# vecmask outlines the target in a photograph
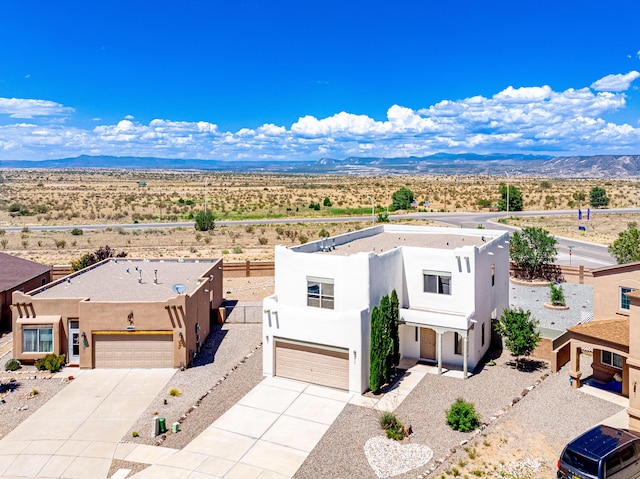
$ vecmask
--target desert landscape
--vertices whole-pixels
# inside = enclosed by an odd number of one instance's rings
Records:
[[[419,205],[414,211],[490,211],[500,198],[499,187],[508,178],[483,176],[442,177],[426,176],[347,176],[292,174],[247,174],[182,171],[82,170],[21,170],[0,170],[0,251],[49,264],[66,264],[103,245],[125,252],[131,257],[223,257],[227,260],[272,260],[274,244],[293,245],[366,227],[369,222],[275,225],[251,225],[217,226],[212,232],[199,232],[192,228],[166,228],[164,223],[193,221],[194,215],[206,207],[214,212],[218,220],[243,219],[328,217],[371,214],[371,196],[375,201],[376,214],[386,212],[394,192],[404,186],[412,190]],[[612,208],[636,207],[640,202],[640,181],[632,179],[600,180],[509,177],[509,183],[522,190],[524,210],[586,209],[590,189],[596,186],[605,188]],[[511,217],[506,221],[515,226],[540,225],[554,234],[610,244],[630,221],[638,221],[639,215],[608,214],[605,210],[593,210],[586,238],[578,234],[575,215],[560,217]],[[112,226],[102,230],[78,228],[73,231],[36,231],[29,228],[35,225],[86,225],[107,224]],[[117,226],[126,223],[157,223],[157,228],[127,229]],[[20,227],[21,231],[6,231],[10,227]]]

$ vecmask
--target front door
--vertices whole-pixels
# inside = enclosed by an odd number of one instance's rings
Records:
[[[436,359],[436,333],[433,329],[427,328],[420,328],[420,357],[423,359],[435,361]]]
[[[79,364],[80,340],[79,320],[69,320],[68,324],[69,336],[68,334],[69,340],[67,362],[70,364]]]

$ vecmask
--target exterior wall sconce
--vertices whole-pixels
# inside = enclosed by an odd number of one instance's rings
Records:
[[[88,346],[88,340],[85,332],[82,332],[81,335],[82,340],[82,344],[83,348],[87,348]]]
[[[184,344],[184,337],[182,332],[179,332],[178,338],[179,336],[178,345],[178,349],[180,349]]]
[[[130,312],[127,317],[128,319],[129,325],[133,325],[134,323],[134,313],[132,312]]]
[[[357,357],[357,351],[355,350],[353,350],[353,360],[355,364]]]

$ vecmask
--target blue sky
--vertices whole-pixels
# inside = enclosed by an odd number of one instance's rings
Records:
[[[588,0],[520,2],[506,1],[339,1],[261,0],[60,2],[24,0],[0,3],[0,160],[64,158],[81,154],[231,160],[344,158],[350,156],[421,156],[439,152],[581,154],[640,154],[640,35],[637,27],[640,5],[636,0],[604,3]]]

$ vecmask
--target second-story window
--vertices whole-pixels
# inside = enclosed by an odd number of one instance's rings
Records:
[[[630,301],[626,294],[635,291],[635,288],[624,287],[620,287],[620,309],[622,310],[629,311],[630,309]]]
[[[424,270],[423,273],[423,290],[424,292],[440,294],[451,295],[451,272],[428,271]]]
[[[334,309],[334,284],[333,279],[323,278],[313,278],[307,277],[307,305],[313,307],[317,307],[325,309]]]

